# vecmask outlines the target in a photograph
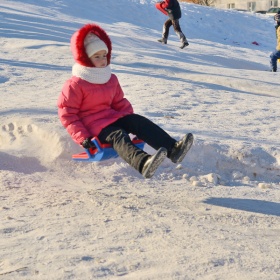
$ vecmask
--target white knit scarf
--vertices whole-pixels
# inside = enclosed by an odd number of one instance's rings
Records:
[[[78,77],[91,83],[98,84],[103,84],[108,82],[111,76],[111,70],[110,65],[107,66],[103,68],[89,67],[83,66],[77,63],[73,65],[72,70],[72,75]]]

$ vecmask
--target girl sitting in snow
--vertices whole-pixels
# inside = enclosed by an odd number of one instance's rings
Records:
[[[66,81],[57,102],[59,117],[63,125],[76,143],[80,144],[87,150],[95,145],[90,141],[96,135],[101,143],[109,143],[124,160],[138,171],[146,178],[151,178],[154,174],[156,170],[167,156],[174,163],[181,162],[192,145],[193,137],[191,133],[186,134],[180,141],[176,141],[163,130],[151,121],[140,115],[134,114],[132,106],[128,100],[124,98],[124,94],[116,76],[111,73],[110,63],[112,47],[110,39],[105,31],[97,25],[93,24],[87,24],[73,34],[71,41],[71,47],[72,53],[76,62],[72,69],[72,77]],[[135,135],[153,148],[158,151],[152,156],[133,144],[129,136],[130,133]]]

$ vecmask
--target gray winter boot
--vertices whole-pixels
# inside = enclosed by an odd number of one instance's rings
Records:
[[[180,47],[182,49],[189,45],[188,41],[186,40],[185,40]]]
[[[157,41],[163,44],[167,44],[167,39],[166,38],[162,38]]]
[[[183,44],[179,47],[182,49],[189,45],[189,44],[185,36],[182,32],[176,32],[176,34],[177,34],[179,38],[182,43]]]
[[[179,141],[176,142],[171,152],[169,157],[172,162],[175,163],[181,163],[187,153],[190,149],[193,143],[193,135],[190,133],[188,133]]]
[[[166,149],[162,147],[154,155],[149,157],[145,163],[144,165],[141,174],[142,172],[143,177],[147,178],[151,178],[153,176],[157,169],[167,156],[167,151]]]

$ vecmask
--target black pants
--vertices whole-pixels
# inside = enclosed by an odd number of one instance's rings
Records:
[[[119,119],[115,122],[108,126],[103,129],[98,136],[99,140],[103,143],[109,143],[124,160],[141,173],[143,166],[149,155],[141,149],[135,146],[132,142],[129,136],[129,133],[136,135],[137,137],[145,142],[157,151],[161,146],[167,149],[169,155],[176,141],[168,134],[165,131],[148,119],[140,115],[135,114],[131,114]]]
[[[181,41],[184,42],[186,38],[182,31],[179,23],[179,19],[174,20],[168,19],[167,19],[163,26],[163,38],[167,39],[169,35],[169,30],[172,25],[173,27],[175,32]]]

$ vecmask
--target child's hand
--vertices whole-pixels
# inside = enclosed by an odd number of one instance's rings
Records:
[[[86,149],[87,149],[94,148],[92,149],[96,148],[95,144],[91,141],[92,137],[90,137],[86,139],[82,142],[82,146]]]

